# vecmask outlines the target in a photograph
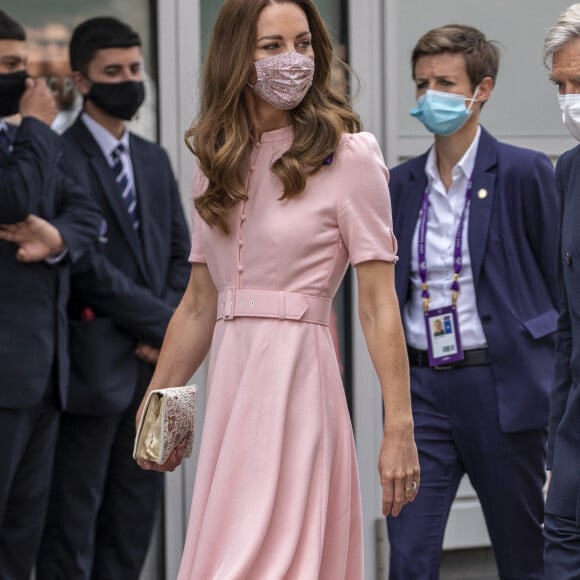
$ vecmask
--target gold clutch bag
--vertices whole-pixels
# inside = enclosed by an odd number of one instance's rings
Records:
[[[150,391],[137,431],[132,458],[147,460],[161,465],[166,462],[169,456],[178,444],[182,443],[184,447],[183,457],[190,457],[192,452],[194,439],[194,422],[197,385],[182,386]]]

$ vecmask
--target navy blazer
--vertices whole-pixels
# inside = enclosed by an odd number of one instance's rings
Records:
[[[468,237],[478,311],[489,350],[499,405],[500,424],[503,431],[513,432],[547,426],[549,389],[553,371],[557,305],[556,262],[559,225],[559,205],[552,163],[543,153],[500,143],[482,128],[472,179],[473,192],[469,215]],[[394,230],[399,246],[399,261],[396,267],[396,286],[401,312],[409,297],[412,242],[427,181],[425,166],[428,153],[393,168],[389,185],[392,198]],[[488,194],[480,197],[477,192],[484,188]]]
[[[16,260],[17,245],[0,240],[0,407],[17,409],[34,406],[45,396],[53,375],[56,380],[61,399],[66,399],[69,369],[66,308],[69,292],[70,263],[76,261],[97,238],[100,216],[96,206],[88,194],[61,171],[59,161],[62,157],[60,137],[43,123],[31,117],[26,117],[18,128],[9,125],[9,133],[13,143],[11,153],[0,149],[0,223],[17,223],[32,214],[42,217],[57,227],[68,248],[67,255],[55,265],[45,262],[23,263]]]
[[[159,145],[130,134],[130,151],[134,172],[140,219],[140,236],[133,228],[118,189],[113,172],[99,146],[80,118],[65,133],[64,164],[71,175],[91,191],[103,214],[98,248],[85,258],[75,271],[72,281],[72,294],[69,312],[71,319],[71,351],[73,358],[73,381],[66,407],[69,412],[99,414],[122,411],[128,406],[133,396],[139,362],[133,354],[134,345],[140,341],[159,347],[171,316],[183,293],[189,279],[190,267],[188,260],[190,238],[176,182],[166,153]],[[83,320],[83,310],[89,307],[95,312],[95,320]]]
[[[553,472],[546,504],[546,512],[574,519],[580,525],[580,481],[578,473],[578,456],[580,449],[580,340],[578,333],[580,325],[580,145],[560,156],[556,169],[557,186],[562,200],[562,226],[558,261],[560,289],[560,313],[558,324],[555,372],[551,398],[547,465]]]

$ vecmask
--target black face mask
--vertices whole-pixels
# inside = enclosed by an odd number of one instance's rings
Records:
[[[97,106],[105,112],[114,117],[128,121],[132,119],[144,101],[145,97],[145,87],[143,81],[125,81],[117,83],[107,83],[93,82],[89,94],[85,97],[90,100]]]
[[[18,113],[20,100],[26,88],[26,80],[28,76],[27,71],[23,70],[12,73],[4,73],[0,74],[0,118],[6,117]]]

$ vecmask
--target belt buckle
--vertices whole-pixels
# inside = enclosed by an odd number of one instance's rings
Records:
[[[230,320],[234,318],[235,291],[235,287],[228,287],[224,290],[223,305],[223,316],[224,320]]]
[[[437,366],[433,366],[432,368],[437,371],[442,371],[451,370],[454,368],[453,365],[435,365]]]

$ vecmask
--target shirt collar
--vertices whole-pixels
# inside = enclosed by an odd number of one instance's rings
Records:
[[[118,139],[85,112],[81,113],[81,119],[94,138],[109,162],[112,162],[112,154],[119,144],[123,144],[127,152],[129,152],[129,133],[126,129],[121,138]]]
[[[481,126],[478,125],[476,135],[466,151],[457,164],[453,167],[452,174],[453,178],[463,175],[467,179],[471,178],[475,164],[481,132]],[[435,148],[433,145],[429,152],[425,168],[426,175],[431,183],[436,180],[440,179],[437,163]]]
[[[0,132],[8,132],[8,126],[6,122],[2,119],[0,119]]]

